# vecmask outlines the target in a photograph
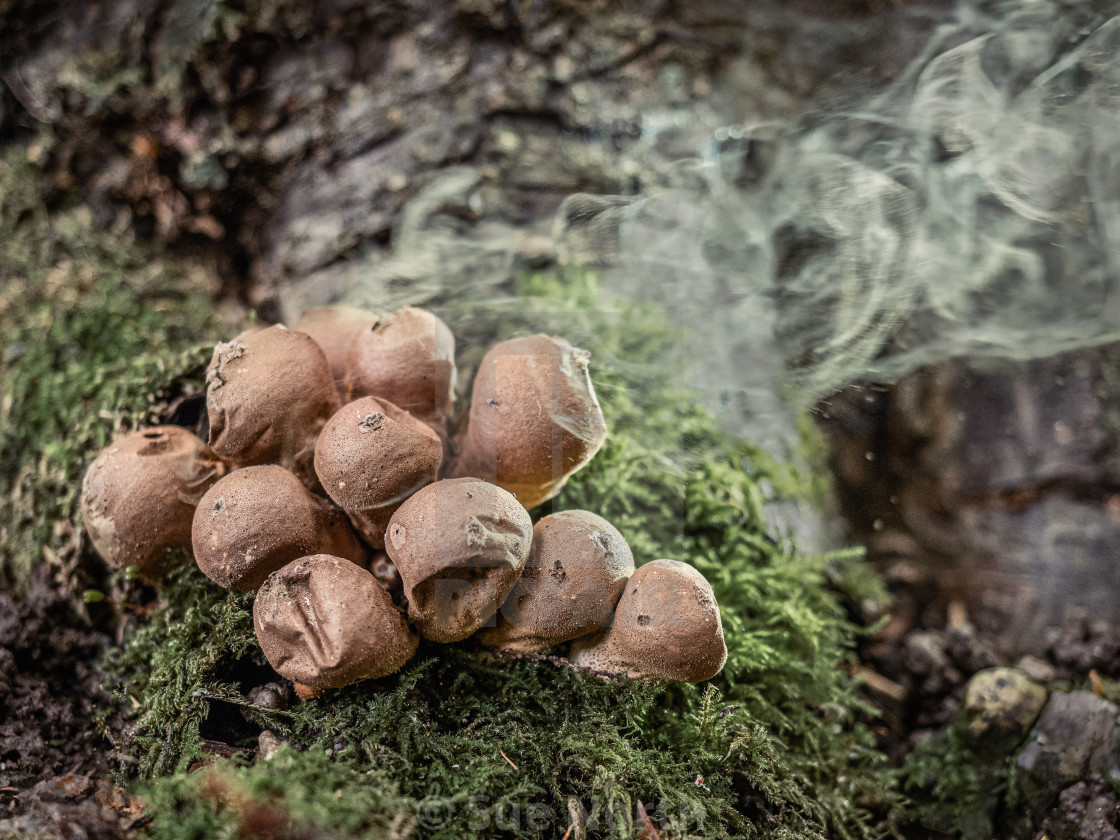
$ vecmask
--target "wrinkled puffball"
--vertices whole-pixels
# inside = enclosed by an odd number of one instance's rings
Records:
[[[314,554],[330,554],[361,564],[364,560],[364,550],[343,512],[309,491],[291,472],[277,465],[261,465],[236,470],[213,485],[201,501],[194,516],[192,533],[195,561],[204,574],[220,586],[235,591],[252,591],[257,589],[271,573],[294,560]]]
[[[346,393],[348,402],[366,396],[387,400],[439,430],[444,428],[452,412],[456,374],[454,337],[444,322],[431,313],[417,308],[407,307],[373,320],[355,336],[350,346],[346,366]]]
[[[293,330],[305,332],[319,345],[327,359],[335,386],[341,397],[345,395],[345,368],[350,345],[359,332],[376,319],[375,314],[367,310],[345,305],[330,305],[306,309],[293,326]]]
[[[111,565],[119,569],[137,566],[143,579],[156,580],[169,569],[172,552],[191,547],[191,524],[197,503],[210,487],[229,470],[229,466],[200,439],[182,427],[160,426],[131,433],[113,442],[100,453],[87,470],[83,480],[81,511],[85,527],[98,553]]]
[[[492,619],[518,579],[529,552],[533,527],[527,511],[511,494],[491,484],[471,477],[440,481],[423,488],[402,505],[392,517],[386,536],[386,549],[402,579],[410,619],[425,638],[439,642],[452,642],[467,638]]]
[[[309,335],[278,325],[242,334],[232,341],[217,344],[207,375],[207,404],[210,428],[210,444],[213,450],[239,467],[276,463],[288,469],[313,490],[319,488],[312,465],[315,440],[324,423],[340,408],[326,356]]]
[[[521,576],[498,612],[498,626],[480,631],[479,640],[488,646],[523,652],[531,652],[600,631],[609,625],[612,613],[635,566],[630,548],[619,531],[598,515],[584,510],[563,511],[543,518],[534,526],[530,553]]]
[[[386,592],[370,573],[346,559],[320,553],[291,562],[270,575],[258,591],[253,608],[254,628],[262,649],[274,671],[298,685],[320,690],[342,687],[361,680],[382,677],[396,672],[414,655],[418,639]]]
[[[571,659],[575,665],[602,672],[624,674],[632,678],[645,677],[687,682],[700,682],[714,677],[723,667],[727,654],[719,609],[709,582],[690,565],[671,560],[656,560],[638,568],[629,580],[617,605],[612,625],[604,633],[574,641]]]
[[[443,446],[437,434],[426,424],[389,402],[366,396],[346,405],[331,418],[322,430],[316,445],[314,463],[317,475],[328,495],[346,512],[354,526],[371,546],[381,549],[390,518],[405,500],[421,488],[436,480],[443,455]]]
[[[461,453],[450,474],[454,476],[476,476],[492,482],[515,494],[524,507],[531,509],[558,494],[570,476],[588,462],[606,440],[607,428],[588,373],[589,354],[556,337],[537,335],[502,342],[490,350],[483,359],[473,385],[468,425],[460,440]]]

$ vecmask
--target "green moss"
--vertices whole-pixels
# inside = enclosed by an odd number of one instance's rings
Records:
[[[634,837],[643,831],[639,802],[666,837],[869,837],[897,800],[864,721],[868,715],[843,667],[860,630],[847,620],[843,600],[868,595],[868,574],[853,554],[809,558],[798,553],[789,536],[770,524],[769,507],[802,499],[806,476],[719,432],[709,415],[665,374],[675,341],[658,314],[637,307],[601,308],[593,276],[577,274],[564,280],[539,276],[522,280],[517,307],[496,319],[498,335],[539,329],[568,336],[592,351],[594,380],[613,433],[603,450],[564,490],[555,508],[585,507],[600,512],[623,530],[640,563],[665,556],[691,562],[710,579],[720,602],[730,654],[723,674],[705,686],[595,680],[551,660],[499,658],[469,645],[425,645],[399,675],[355,686],[284,712],[250,707],[244,694],[267,673],[251,629],[250,597],[224,593],[188,569],[160,591],[161,607],[109,660],[121,695],[137,708],[129,774],[141,778],[156,839],[231,836],[295,826],[321,836],[560,836],[579,816],[588,837]],[[274,759],[253,765],[222,759],[207,772],[187,773],[206,752],[198,734],[221,704],[238,708],[289,744]]]
[[[901,775],[903,787],[912,800],[908,818],[920,824],[965,840],[985,840],[994,836],[996,815],[1013,788],[1014,758],[1006,753],[994,754],[981,748],[977,740],[969,734],[967,721],[959,717],[953,724],[918,744],[907,757]]]
[[[186,380],[198,380],[209,351],[197,343],[206,336],[212,276],[197,266],[164,264],[134,242],[127,227],[97,231],[85,209],[48,213],[39,198],[38,171],[23,148],[0,150],[0,394],[0,495],[7,512],[0,522],[0,578],[20,589],[32,568],[44,558],[69,575],[82,552],[83,538],[76,516],[81,475],[93,454],[121,431],[156,420],[169,395]],[[42,156],[51,139],[45,136],[32,156]]]

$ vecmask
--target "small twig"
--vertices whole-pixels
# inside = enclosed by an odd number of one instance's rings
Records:
[[[569,825],[569,826],[563,835],[561,840],[569,840],[569,838],[572,833],[575,826],[574,823]]]
[[[636,807],[638,816],[645,828],[647,835],[647,840],[661,840],[660,835],[656,828],[653,824],[647,813],[643,803],[639,800]]]
[[[1096,670],[1093,669],[1088,672],[1088,678],[1091,690],[1098,696],[1103,696],[1104,692],[1104,687],[1102,679]]]
[[[868,667],[865,666],[857,669],[856,673],[869,688],[898,702],[906,700],[908,692],[905,687],[891,680]]]
[[[574,835],[573,840],[586,840],[586,832],[582,804],[576,796],[570,795],[566,797],[567,807],[572,824],[569,830],[570,832],[574,830]]]
[[[503,750],[499,749],[500,754],[511,767],[515,770],[519,770],[518,766],[513,762],[509,758],[504,752]]]

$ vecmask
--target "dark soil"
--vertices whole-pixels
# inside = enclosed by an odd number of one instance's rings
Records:
[[[18,604],[8,594],[0,594],[0,788],[27,788],[44,779],[68,773],[87,773],[104,769],[99,738],[90,723],[96,708],[104,698],[96,665],[106,642],[76,610],[73,603],[60,597],[51,585],[45,567],[41,567],[31,582],[26,600]]]
[[[109,782],[110,739],[96,712],[108,704],[96,666],[108,640],[53,587],[45,566],[41,566],[30,582],[26,600],[17,603],[7,593],[0,593],[0,837],[9,832],[21,837],[52,833],[56,836],[98,838],[118,836],[122,827],[136,820],[136,803]]]

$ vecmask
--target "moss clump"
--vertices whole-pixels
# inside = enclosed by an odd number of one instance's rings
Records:
[[[664,375],[673,337],[657,314],[633,308],[603,311],[591,276],[568,277],[524,279],[514,316],[505,308],[497,338],[528,329],[562,334],[593,351],[596,386],[613,433],[601,453],[564,490],[555,508],[587,507],[604,515],[625,534],[640,562],[666,557],[690,561],[711,580],[723,612],[730,658],[722,675],[705,686],[602,682],[545,658],[500,658],[466,644],[450,646],[425,645],[399,675],[342,690],[286,712],[252,707],[245,695],[269,673],[251,631],[250,596],[225,594],[188,569],[160,591],[160,610],[110,656],[109,669],[120,678],[118,689],[138,710],[129,772],[142,778],[155,838],[196,838],[294,829],[319,836],[555,837],[574,824],[573,836],[633,837],[651,820],[662,836],[867,837],[896,801],[844,665],[860,630],[846,619],[841,589],[858,586],[862,598],[870,578],[853,556],[802,557],[785,534],[768,524],[768,506],[799,499],[804,477],[717,430],[710,416]],[[207,715],[233,707],[287,743],[273,759],[250,765],[234,757],[189,774],[206,752]],[[256,746],[249,726],[237,746]]]
[[[903,789],[912,800],[907,819],[949,835],[969,840],[987,840],[996,835],[996,814],[1012,795],[1014,784],[1014,756],[1008,752],[996,752],[984,747],[968,732],[968,722],[959,716],[951,725],[918,744],[907,756],[901,774]]]
[[[0,150],[0,416],[0,494],[7,512],[0,524],[0,579],[20,590],[32,568],[44,558],[66,572],[64,579],[71,580],[84,540],[76,516],[81,476],[92,454],[120,432],[157,419],[177,384],[199,374],[209,352],[197,343],[206,336],[213,276],[198,267],[164,264],[133,241],[127,228],[97,231],[86,209],[48,213],[38,197],[39,172],[22,147]]]

